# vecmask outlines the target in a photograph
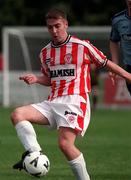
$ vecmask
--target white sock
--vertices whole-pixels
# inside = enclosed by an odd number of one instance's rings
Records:
[[[25,121],[20,121],[20,122],[16,124],[15,129],[16,127],[17,134],[19,138],[25,149],[31,152],[36,151],[40,151],[41,149],[40,145],[38,144],[36,134],[34,129],[32,125],[29,121],[23,120]]]
[[[75,176],[76,176],[77,180],[90,180],[90,179],[89,175],[86,169],[86,166],[84,158],[82,153],[81,152],[80,157],[79,155],[76,159],[69,161],[69,163],[72,169]]]

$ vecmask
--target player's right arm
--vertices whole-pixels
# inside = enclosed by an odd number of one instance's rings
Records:
[[[36,76],[35,74],[25,74],[27,75],[20,76],[19,79],[24,81],[26,83],[30,85],[33,84],[37,83],[42,85],[49,86],[50,86],[51,82],[50,79],[51,78],[45,75],[44,74],[40,76]]]

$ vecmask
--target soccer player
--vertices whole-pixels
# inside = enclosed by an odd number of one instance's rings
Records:
[[[42,150],[37,140],[37,137],[34,129],[32,125],[34,123],[47,126],[53,129],[58,129],[58,146],[65,156],[77,180],[90,180],[90,177],[87,171],[85,159],[83,154],[79,148],[75,146],[75,141],[78,136],[84,136],[87,128],[90,122],[90,110],[89,93],[91,89],[90,80],[90,64],[94,62],[97,67],[107,67],[111,71],[121,76],[130,82],[131,82],[131,75],[123,69],[106,58],[106,56],[95,47],[88,41],[82,40],[68,34],[68,23],[66,15],[64,12],[58,9],[50,9],[46,16],[46,21],[48,30],[51,37],[51,41],[42,49],[40,54],[42,74],[38,76],[31,74],[25,74],[19,78],[29,85],[36,83],[52,87],[51,88],[51,92],[48,98],[48,100],[35,104],[28,105],[16,108],[11,115],[12,122],[17,132],[18,136],[26,151],[22,156],[21,160],[13,166],[14,169],[18,169],[20,170],[24,168],[22,164],[24,158],[29,152],[38,151],[42,151]]]
[[[113,18],[112,19],[112,26],[110,38],[110,50],[112,58],[112,61],[116,63],[117,64],[119,64],[120,51],[122,54],[122,56],[124,67],[130,74],[131,72],[131,0],[126,0],[127,8],[127,9],[119,13],[115,14]],[[131,94],[131,83],[130,83],[126,81],[127,88],[130,94]]]

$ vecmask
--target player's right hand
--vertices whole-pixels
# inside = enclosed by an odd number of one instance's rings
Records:
[[[29,74],[21,76],[20,75],[19,79],[24,81],[25,83],[29,84],[33,84],[37,82],[37,76],[33,74]]]

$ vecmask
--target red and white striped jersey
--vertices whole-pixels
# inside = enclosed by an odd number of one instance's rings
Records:
[[[51,80],[51,93],[49,97],[49,101],[59,96],[76,94],[83,95],[91,90],[90,79],[90,65],[91,63],[95,63],[97,67],[101,67],[105,65],[107,61],[107,60],[106,56],[89,42],[90,41],[81,40],[75,37],[68,35],[68,37],[64,43],[58,46],[53,45],[52,41],[45,47],[41,50],[40,56],[42,65],[42,71],[45,75],[50,76]]]

